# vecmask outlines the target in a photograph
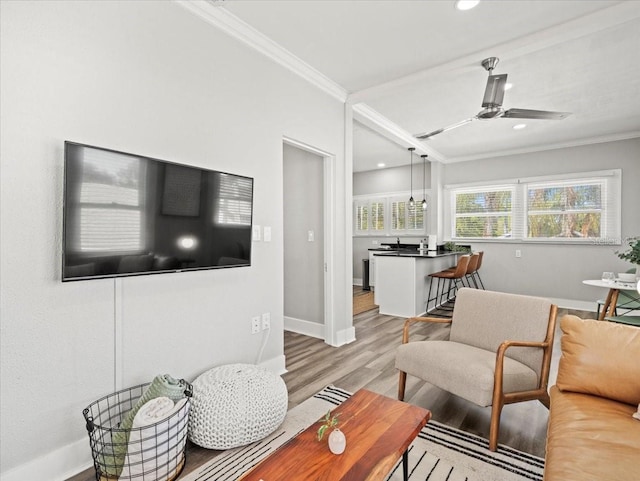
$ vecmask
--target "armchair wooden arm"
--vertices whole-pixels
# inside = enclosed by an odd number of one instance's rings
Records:
[[[491,451],[495,451],[497,448],[501,409],[506,404],[537,399],[549,409],[550,401],[547,388],[556,320],[557,306],[552,304],[550,311],[549,321],[545,340],[541,342],[531,341],[505,341],[501,343],[496,353],[496,361],[494,377],[494,385],[492,401],[492,410],[490,424],[490,436],[489,445]],[[543,349],[542,365],[537,389],[508,393],[503,393],[503,381],[504,359],[507,349],[512,347],[527,347]]]
[[[501,392],[502,390],[503,375],[504,363],[504,359],[507,349],[511,347],[523,347],[540,348],[544,349],[543,362],[542,360],[543,365],[539,382],[538,387],[544,386],[545,392],[549,371],[549,363],[547,361],[547,357],[551,354],[549,342],[545,340],[541,342],[527,341],[504,341],[499,347],[496,353],[495,375],[494,392],[497,386]]]
[[[402,344],[406,344],[409,340],[409,327],[413,324],[419,322],[447,323],[450,324],[453,319],[449,318],[423,317],[414,317],[406,319],[404,323],[403,331]]]
[[[412,317],[405,320],[403,330],[402,344],[405,344],[409,342],[409,329],[411,325],[420,322],[424,323],[425,322],[450,324],[453,320],[450,318],[422,317]],[[406,383],[406,372],[400,371],[399,376],[398,399],[400,401],[404,400],[404,396]]]

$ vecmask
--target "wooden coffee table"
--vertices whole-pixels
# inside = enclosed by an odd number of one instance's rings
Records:
[[[362,389],[358,391],[346,401],[332,411],[339,414],[339,428],[345,433],[347,441],[346,449],[342,455],[335,455],[330,452],[327,443],[328,431],[322,441],[317,441],[316,435],[319,424],[315,423],[298,435],[287,442],[241,477],[240,481],[320,481],[368,481],[383,480],[402,456],[404,480],[408,479],[407,449],[420,431],[432,416],[430,411]]]

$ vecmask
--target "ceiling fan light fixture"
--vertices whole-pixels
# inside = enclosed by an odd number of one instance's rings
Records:
[[[527,125],[528,124],[521,123],[513,126],[513,129],[516,130],[520,130],[524,129]]]
[[[457,0],[455,3],[455,7],[457,10],[464,11],[469,10],[475,7],[479,4],[480,0]]]

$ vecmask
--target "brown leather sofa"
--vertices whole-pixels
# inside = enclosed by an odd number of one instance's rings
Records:
[[[583,320],[575,316],[567,315],[562,318],[560,324],[562,332],[561,345],[562,351],[556,384],[550,388],[551,402],[547,437],[544,481],[640,480],[640,421],[631,416],[637,412],[640,401],[640,328],[603,321]]]

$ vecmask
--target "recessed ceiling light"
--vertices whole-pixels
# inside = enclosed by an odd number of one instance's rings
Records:
[[[382,168],[386,166],[386,164],[384,163],[378,163],[377,166],[378,168]]]
[[[522,123],[521,124],[517,124],[513,126],[513,129],[516,130],[520,130],[525,128],[526,126],[526,124]]]
[[[455,8],[462,11],[469,10],[473,8],[478,5],[480,0],[457,0],[455,3]]]
[[[505,91],[510,90],[513,86],[513,84],[508,82],[506,84],[505,82],[504,89]]]

